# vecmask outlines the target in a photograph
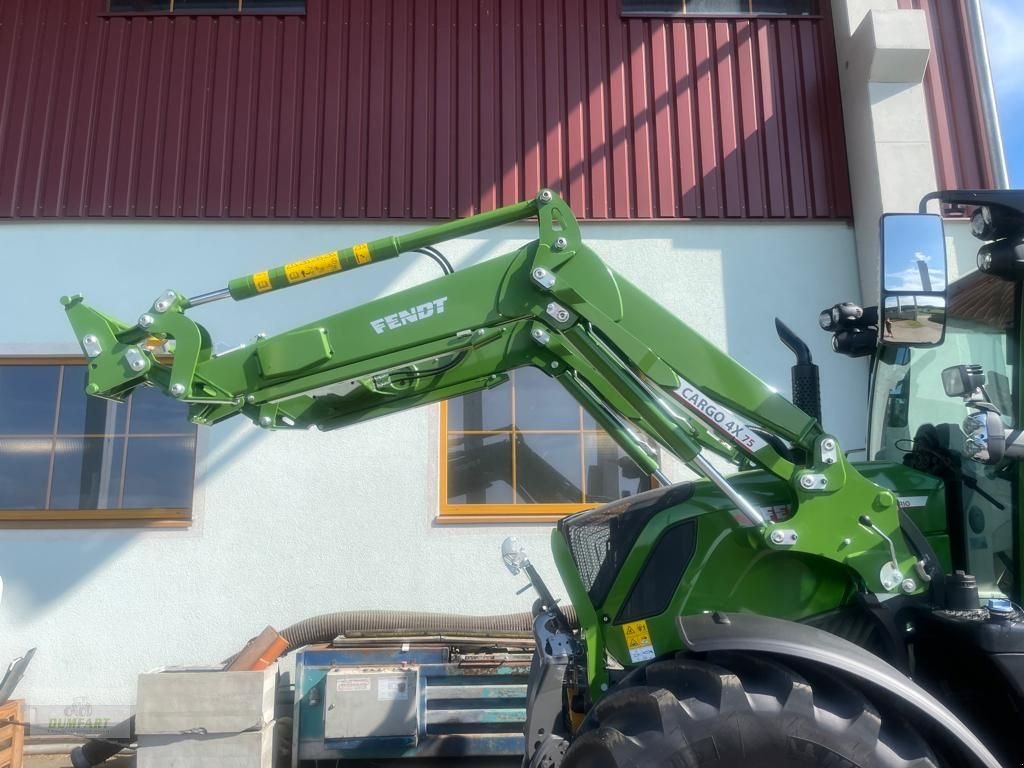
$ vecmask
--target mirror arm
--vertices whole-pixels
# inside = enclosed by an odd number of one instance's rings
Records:
[[[1005,445],[1004,454],[1007,458],[1016,459],[1020,459],[1024,458],[1024,431],[1020,430],[1014,430],[1005,435]]]
[[[946,190],[933,192],[924,196],[919,203],[919,213],[923,214],[927,213],[927,204],[933,200],[952,205],[991,206],[1003,206],[1024,214],[1024,190]]]

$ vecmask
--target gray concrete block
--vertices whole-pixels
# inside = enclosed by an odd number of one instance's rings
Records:
[[[258,731],[233,734],[139,735],[138,739],[137,768],[272,768],[274,761],[274,723],[269,723]]]
[[[136,732],[140,735],[171,735],[199,731],[211,734],[234,734],[263,727],[273,721],[277,668],[276,664],[263,671],[247,672],[196,671],[167,669],[139,675],[136,717]]]

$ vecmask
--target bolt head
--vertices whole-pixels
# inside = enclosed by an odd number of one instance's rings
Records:
[[[771,532],[770,538],[771,542],[775,544],[783,544],[785,536],[781,530],[775,530]]]
[[[255,403],[256,399],[255,395],[253,394],[249,394],[246,398],[246,402],[251,403],[249,404]]]
[[[268,427],[272,425],[272,420],[270,416],[265,415],[260,417],[259,421],[260,425],[264,427]]]
[[[545,203],[552,201],[553,196],[552,192],[547,189],[542,189],[538,194],[537,198],[540,202]]]
[[[175,397],[182,397],[185,393],[185,386],[180,383],[175,383],[170,386],[169,390],[171,394]]]
[[[825,450],[830,451],[835,449],[835,441],[831,439],[827,439],[822,442],[822,448]]]
[[[546,276],[547,272],[543,268],[539,268],[539,267],[532,270],[532,277],[537,280],[541,280]]]
[[[86,388],[86,392],[89,394],[96,394],[99,390],[99,386],[94,383],[89,383]]]
[[[145,368],[145,364],[143,360],[139,359],[134,359],[130,364],[131,369],[134,371],[141,371]]]
[[[552,369],[556,369],[560,366],[558,361],[552,361],[550,364],[550,368]]]
[[[814,484],[813,478],[808,475],[806,475],[801,478],[801,483],[802,487],[807,488],[812,488]]]
[[[567,247],[568,243],[567,239],[564,237],[558,237],[554,242],[553,246],[555,250],[561,250]]]
[[[148,314],[144,314],[140,316],[138,322],[138,326],[143,329],[147,329],[153,325],[155,321],[152,315]]]
[[[917,588],[916,582],[912,579],[908,578],[903,580],[901,584],[901,588],[904,593],[909,594],[913,593]]]

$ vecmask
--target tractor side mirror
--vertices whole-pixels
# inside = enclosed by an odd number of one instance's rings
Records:
[[[929,214],[884,214],[881,221],[883,289],[882,293],[880,341],[888,345],[925,347],[941,344],[944,337],[946,318],[946,294],[947,286],[945,241],[941,216]]]

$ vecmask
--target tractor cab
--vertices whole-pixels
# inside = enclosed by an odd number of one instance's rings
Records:
[[[973,574],[982,597],[1008,596],[1020,600],[1019,516],[1016,507],[1024,445],[1017,446],[1021,419],[1019,393],[1021,282],[1024,277],[1024,193],[1016,191],[938,192],[922,201],[921,210],[931,198],[946,204],[976,206],[970,232],[984,243],[978,252],[975,269],[948,278],[941,217],[928,214],[886,214],[882,220],[882,293],[880,307],[863,309],[849,303],[822,312],[821,326],[834,333],[833,349],[851,356],[873,355],[867,453],[868,461],[898,463],[942,478],[946,489],[947,528],[937,549],[948,555],[947,570]],[[914,505],[908,497],[900,504]]]
[[[882,341],[874,362],[869,414],[868,459],[902,463],[942,477],[946,484],[951,568],[975,574],[981,595],[1016,595],[1014,559],[1014,502],[1019,476],[1017,461],[1005,460],[994,462],[978,460],[979,443],[969,442],[963,427],[969,411],[960,393],[950,396],[944,386],[952,375],[970,366],[984,383],[972,384],[972,391],[983,386],[1006,431],[1019,428],[1014,400],[1017,393],[1019,333],[1015,286],[987,273],[975,272],[949,285],[944,343],[933,347],[915,347]]]

